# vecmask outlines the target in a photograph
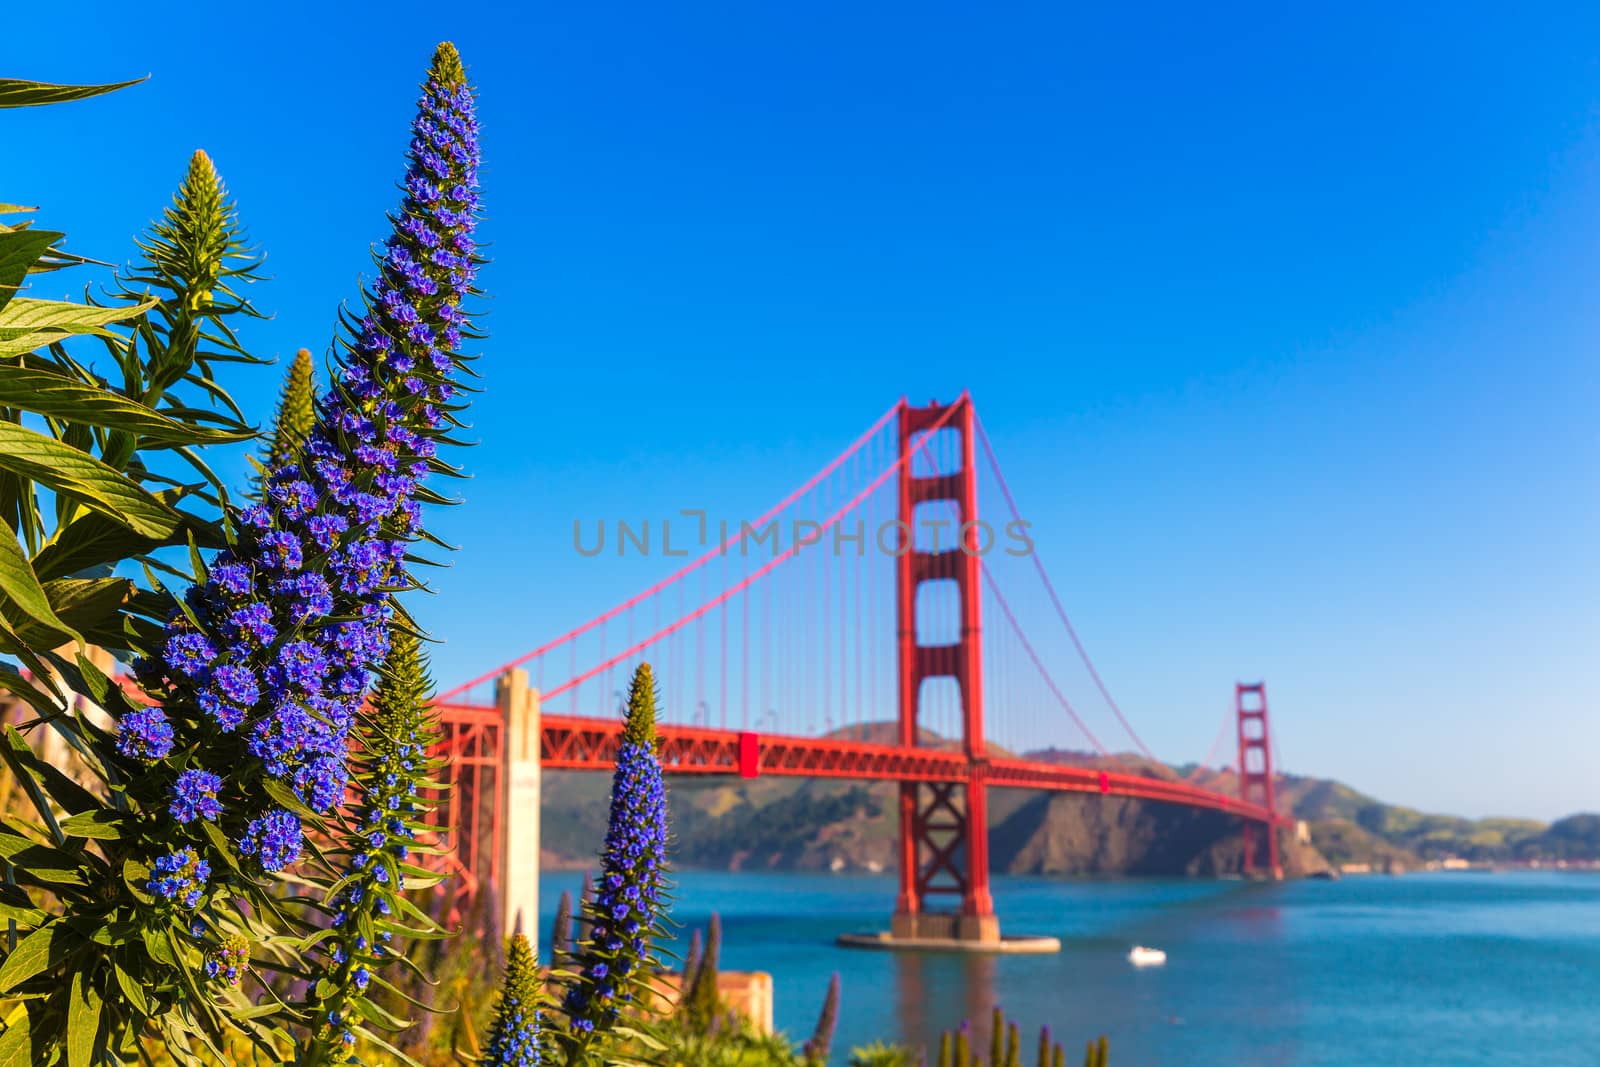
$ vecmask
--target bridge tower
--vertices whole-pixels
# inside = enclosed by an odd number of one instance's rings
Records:
[[[1251,684],[1236,683],[1236,710],[1238,745],[1238,769],[1241,800],[1265,807],[1274,820],[1265,827],[1247,819],[1243,825],[1243,872],[1248,875],[1254,873],[1261,858],[1261,837],[1264,837],[1266,868],[1274,880],[1284,877],[1280,857],[1267,701],[1264,682]]]
[[[960,695],[964,750],[970,767],[966,782],[899,784],[899,890],[892,928],[893,937],[995,942],[1000,936],[989,887],[986,779],[981,651],[980,535],[976,497],[975,426],[971,397],[965,393],[952,404],[912,407],[902,401],[898,417],[900,454],[899,507],[900,535],[897,578],[899,744],[917,746],[923,683],[929,679],[954,678]],[[953,581],[959,600],[960,631],[953,643],[922,643],[918,633],[918,588],[927,582]],[[960,469],[927,475],[914,474],[911,460],[918,436],[938,428],[960,435]],[[916,532],[918,506],[941,502],[952,504],[957,528],[948,530],[942,541],[919,548]],[[929,907],[936,898],[949,899],[954,906]]]

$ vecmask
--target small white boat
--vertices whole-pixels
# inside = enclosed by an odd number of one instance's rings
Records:
[[[1163,965],[1166,961],[1167,956],[1163,950],[1141,946],[1136,946],[1128,953],[1128,959],[1133,965],[1138,967]]]

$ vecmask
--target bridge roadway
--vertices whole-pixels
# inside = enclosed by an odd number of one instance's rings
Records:
[[[971,777],[972,764],[960,750],[900,746],[750,732],[659,723],[660,759],[666,773],[756,776],[764,775],[894,781],[965,782]],[[1181,783],[1132,774],[1013,758],[987,759],[985,779],[990,786],[1131,797],[1217,811],[1264,825],[1273,821],[1266,809],[1237,797]],[[603,770],[612,768],[622,729],[621,719],[545,714],[540,717],[541,765],[548,769]],[[499,724],[501,714],[492,707],[453,704],[439,709],[461,724],[482,717],[484,726]],[[1279,826],[1292,821],[1279,816]]]

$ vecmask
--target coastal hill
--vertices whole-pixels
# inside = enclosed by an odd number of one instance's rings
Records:
[[[677,866],[698,869],[893,870],[896,785],[819,779],[678,776],[669,781]],[[1224,815],[1134,799],[994,789],[990,799],[991,857],[996,871],[1087,876],[1205,876],[1238,869],[1240,841],[1236,823]],[[1600,860],[1600,815],[1574,815],[1551,824],[1507,818],[1472,820],[1384,804],[1337,781],[1290,775],[1280,780],[1279,804],[1309,826],[1309,845],[1283,835],[1285,872],[1294,877],[1348,864],[1370,864],[1375,869],[1409,869],[1448,860],[1485,864]],[[546,866],[585,866],[592,862],[592,843],[604,834],[610,777],[593,773],[549,770],[544,777],[542,834]],[[1120,755],[1109,760],[1085,753],[1051,749],[1024,753],[1025,758],[1089,767],[1134,770],[1232,793],[1237,787],[1232,770],[1150,764],[1138,756]],[[894,726],[875,724],[838,732],[841,738],[888,742]],[[921,743],[940,747],[951,742],[925,733]]]

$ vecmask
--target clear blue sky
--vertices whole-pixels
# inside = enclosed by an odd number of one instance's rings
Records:
[[[152,76],[114,98],[6,117],[2,200],[36,203],[79,252],[115,261],[173,188],[193,147],[213,153],[276,277],[257,297],[277,317],[248,335],[262,353],[324,348],[392,201],[416,80],[436,39],[457,41],[481,90],[492,302],[466,507],[439,524],[463,549],[422,615],[446,642],[435,661],[446,684],[502,661],[610,605],[655,571],[572,563],[572,518],[663,513],[700,504],[751,515],[834,453],[894,399],[973,393],[1080,627],[1124,706],[1159,753],[1199,757],[1237,678],[1267,678],[1288,769],[1336,776],[1389,800],[1468,814],[1552,815],[1600,806],[1600,570],[1595,566],[1600,233],[1600,11],[1579,3],[1510,16],[1503,6],[1445,5],[1403,13],[1388,5],[1115,11],[1055,5],[387,5],[363,15],[334,4],[141,5],[61,3],[34,7],[0,48],[3,73],[69,82]],[[267,371],[236,385],[265,418],[278,377]]]

